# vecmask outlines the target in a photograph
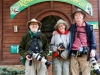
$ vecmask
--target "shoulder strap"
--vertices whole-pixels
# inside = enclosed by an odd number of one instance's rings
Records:
[[[29,48],[30,48],[30,50],[34,49],[35,47],[33,46],[36,45],[39,51],[39,53],[42,53],[43,49],[43,45],[40,37],[41,33],[40,31],[35,38],[34,36],[32,39],[32,43]],[[34,43],[35,43],[36,44],[34,44]]]
[[[33,38],[30,38],[30,39],[26,41],[26,45],[31,42]],[[37,35],[39,39],[41,38],[39,38],[42,33],[40,32],[39,31],[38,35]],[[27,38],[28,38],[28,37],[27,36]]]
[[[79,38],[79,39],[81,43],[82,46],[83,44],[79,35],[79,33],[83,33],[86,34],[86,33],[86,29],[85,32],[79,31],[77,31],[77,26],[76,26],[77,38]],[[87,26],[84,26],[84,30],[85,28]],[[87,36],[88,35],[86,35],[86,36]]]

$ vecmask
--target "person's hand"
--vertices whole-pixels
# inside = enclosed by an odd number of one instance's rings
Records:
[[[57,50],[65,50],[63,49],[59,46],[58,45]]]
[[[95,50],[91,50],[90,55],[90,57],[95,57]]]
[[[57,31],[53,31],[52,35],[58,34],[57,33]]]
[[[27,60],[31,60],[33,59],[28,57],[30,56],[28,54],[26,57]]]

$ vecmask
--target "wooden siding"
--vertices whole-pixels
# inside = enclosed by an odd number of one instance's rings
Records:
[[[15,17],[14,19],[10,20],[10,11],[9,9],[11,5],[18,1],[19,0],[0,0],[0,8],[4,8],[2,9],[0,9],[0,36],[0,56],[1,54],[0,59],[1,63],[0,64],[20,64],[19,58],[19,54],[10,54],[9,49],[10,49],[10,45],[13,44],[19,44],[20,41],[23,34],[27,32],[27,27],[26,25],[27,21],[31,19],[32,18],[36,18],[40,20],[44,18],[42,15],[41,19],[40,19],[39,15],[40,15],[46,11],[48,11],[47,15],[54,14],[59,16],[63,14],[68,16],[71,21],[72,21],[71,17],[70,17],[73,12],[73,11],[75,7],[71,5],[66,3],[56,2],[50,3],[52,2],[45,2],[36,4],[29,7],[24,10],[16,16]],[[92,5],[93,3],[93,10],[94,16],[92,17],[88,15],[87,16],[85,20],[88,21],[98,21],[98,4],[97,0],[86,0],[89,1]],[[100,41],[99,38],[100,38],[99,36],[100,32],[99,34],[99,29],[95,30],[96,35],[97,47],[97,51],[100,58],[100,53],[99,48],[100,50],[99,46],[100,48],[99,41]],[[13,29],[14,25],[17,25],[18,27],[18,31],[16,34]],[[55,10],[59,12],[62,12],[56,14],[54,10]],[[51,13],[49,13],[49,11],[54,11]],[[64,18],[63,16],[62,18]]]
[[[3,41],[2,39],[2,63],[0,64],[20,64],[20,62],[19,58],[20,58],[19,54],[11,54],[10,51],[10,45],[13,44],[19,44],[20,41],[23,34],[27,32],[27,28],[26,24],[28,17],[27,19],[28,15],[27,17],[28,11],[27,10],[29,9],[24,10],[13,19],[11,21],[10,16],[10,6],[17,2],[19,0],[3,0],[3,16],[2,21],[3,19],[2,32],[3,32],[2,37]],[[18,31],[16,34],[14,31],[14,25],[17,25],[18,27]]]
[[[66,3],[56,2],[45,2],[36,4],[29,7],[24,10],[16,16],[15,17],[14,19],[10,20],[10,6],[17,2],[19,0],[0,0],[0,65],[17,65],[21,64],[19,58],[20,58],[19,54],[10,54],[10,45],[13,44],[19,44],[20,41],[22,36],[27,32],[27,27],[26,25],[27,21],[31,19],[32,18],[38,18],[36,19],[41,20],[45,17],[50,15],[54,15],[59,16],[65,20],[68,22],[70,23],[74,20],[71,19],[71,15],[76,8],[72,5]],[[89,1],[92,5],[93,3],[93,10],[94,16],[92,17],[88,15],[87,16],[85,19],[87,21],[99,21],[99,29],[100,27],[100,21],[97,19],[100,19],[100,14],[98,14],[98,8],[100,13],[100,5],[98,5],[100,2],[100,0],[86,0]],[[100,30],[98,29],[96,29],[95,32],[96,36],[97,48],[97,52],[99,56],[99,59],[100,57],[100,44],[99,44],[100,42],[99,38],[100,34]],[[14,29],[14,25],[17,25],[18,27],[18,31],[19,32],[15,33],[13,27]],[[49,75],[52,75],[52,64],[48,70]],[[53,58],[49,57],[50,60],[53,60],[51,59]],[[68,20],[65,19],[70,19]],[[100,59],[99,60],[100,63]]]
[[[27,21],[31,19],[32,18],[36,18],[41,12],[51,9],[51,3],[49,2],[47,2],[36,4],[24,10],[15,17],[14,19],[10,20],[9,17],[10,12],[9,9],[11,5],[15,3],[15,1],[7,0],[6,1],[4,0],[3,5],[3,10],[4,8],[3,12],[3,16],[2,21],[3,19],[3,26],[2,24],[3,29],[2,30],[3,34],[2,35],[3,38],[2,43],[2,55],[3,53],[2,57],[3,63],[1,64],[4,64],[4,62],[10,64],[18,64],[19,62],[19,54],[10,54],[9,49],[10,49],[10,45],[13,44],[19,44],[20,41],[23,34],[27,32],[27,27],[26,25]],[[64,12],[64,13],[68,14],[72,14],[71,13],[71,5],[69,4],[66,5],[65,3],[55,2],[54,3],[53,9],[56,10],[58,10],[58,6],[59,7],[61,10],[58,11],[65,11]],[[13,32],[13,26],[16,25],[18,26],[18,32],[16,33]],[[69,9],[67,9],[65,8],[70,8],[70,12],[69,10],[68,12]],[[64,9],[64,10],[61,8],[63,7]],[[61,7],[59,5],[63,6]],[[16,59],[16,63],[15,61]]]
[[[0,63],[2,60],[2,13],[3,15],[2,9],[3,11],[2,6],[3,8],[2,2],[4,1],[0,0],[0,56],[1,54],[0,59]]]

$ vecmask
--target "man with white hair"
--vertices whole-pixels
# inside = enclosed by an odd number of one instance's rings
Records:
[[[40,29],[42,24],[40,24],[42,23],[33,18],[32,20],[27,22],[28,32],[24,35],[23,36],[21,42],[20,40],[19,49],[19,53],[25,60],[26,58],[25,67],[25,75],[47,75],[47,69],[45,63],[41,62],[42,60],[43,59],[48,55],[49,51],[49,47],[47,39],[44,34],[39,32]],[[44,58],[42,58],[43,56]],[[48,66],[48,63],[47,64]]]

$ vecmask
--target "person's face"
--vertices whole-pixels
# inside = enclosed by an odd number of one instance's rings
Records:
[[[83,21],[84,15],[80,12],[76,12],[74,16],[74,18],[76,22]]]
[[[29,27],[30,29],[33,33],[37,32],[37,31],[39,27],[38,23],[32,22],[34,23],[31,23]]]
[[[59,24],[58,26],[58,30],[62,32],[63,31],[65,30],[65,25],[63,24]]]

